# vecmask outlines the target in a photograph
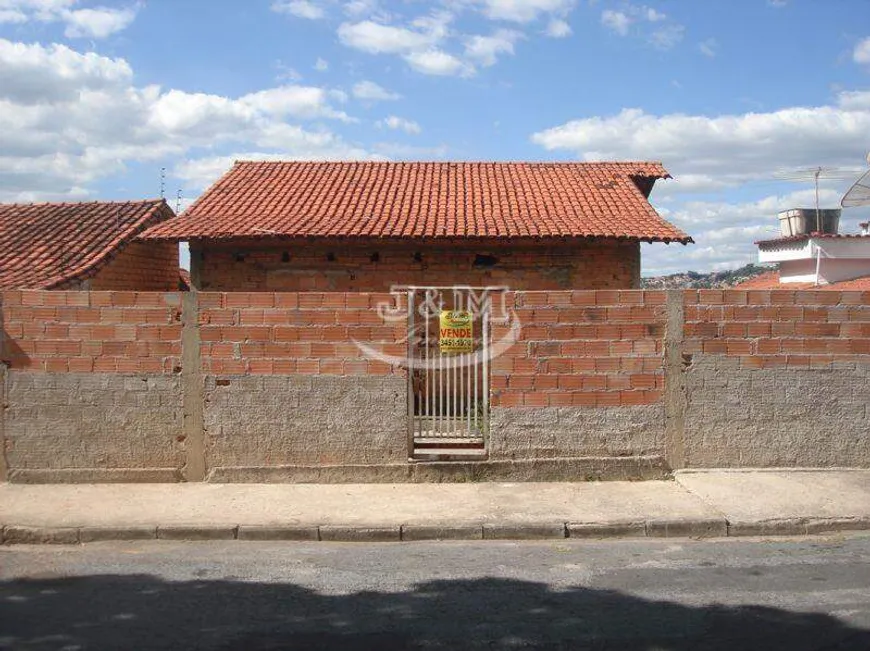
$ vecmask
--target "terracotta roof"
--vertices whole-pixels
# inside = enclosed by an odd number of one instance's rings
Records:
[[[861,239],[866,238],[870,241],[868,236],[856,233],[852,234],[825,233],[813,232],[813,233],[789,236],[785,236],[777,238],[755,241],[756,245],[762,246],[805,241],[809,239]]]
[[[646,199],[655,180],[670,177],[660,163],[646,162],[564,163],[328,162],[238,162],[181,216],[148,230],[145,238],[179,240],[278,237],[458,238],[536,238],[601,237],[688,243],[692,238],[661,218]]]
[[[72,281],[85,279],[93,275],[129,242],[145,229],[175,215],[162,199],[145,201],[18,204],[0,204],[0,251],[4,252],[0,260],[0,289],[22,288],[51,289]]]
[[[818,290],[845,291],[865,291],[870,290],[870,276],[828,284],[816,285],[810,282],[794,283],[781,283],[779,271],[769,271],[734,286],[733,289],[746,290],[785,289],[803,290],[807,289]]]

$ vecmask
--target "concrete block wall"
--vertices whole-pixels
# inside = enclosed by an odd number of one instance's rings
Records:
[[[4,369],[0,394],[5,394],[5,409],[0,410],[0,433],[3,439],[4,469],[10,480],[20,482],[67,481],[176,481],[182,477],[186,458],[186,444],[182,428],[181,341],[181,302],[178,293],[5,291],[0,294],[0,365]]]
[[[521,325],[520,340],[492,362],[492,408],[490,446],[492,457],[518,459],[549,457],[616,456],[650,456],[661,462],[664,457],[664,379],[663,346],[667,314],[665,293],[636,291],[566,291],[562,292],[518,292],[507,295],[509,306]],[[493,341],[498,341],[509,332],[509,325],[493,325]]]
[[[407,309],[402,297],[373,293],[227,294],[198,292],[201,368],[205,384],[204,401],[205,454],[210,479],[222,481],[236,480],[261,481],[277,477],[293,481],[314,466],[344,467],[352,478],[354,466],[381,466],[406,462],[408,457],[407,385],[404,369],[365,356],[357,343],[370,346],[386,354],[401,357],[406,354],[407,320],[392,321],[379,314],[378,306]]]
[[[387,318],[380,305],[402,314],[406,306],[389,294],[353,292],[251,293],[21,292],[0,292],[0,441],[0,475],[14,481],[269,481],[401,479],[408,476],[407,381],[403,367],[368,358],[358,344],[400,357],[405,351],[406,322]],[[599,290],[508,292],[508,306],[521,323],[521,338],[492,362],[490,463],[523,463],[539,459],[622,458],[660,468],[728,466],[870,466],[870,399],[866,391],[870,361],[870,292],[716,291],[656,292]],[[507,334],[505,323],[492,324],[494,341]]]
[[[823,466],[870,467],[870,395],[867,390],[870,373],[870,292],[800,291],[704,291],[684,293],[685,329],[683,346],[685,414],[682,451],[675,463],[685,467],[733,466],[766,467]]]

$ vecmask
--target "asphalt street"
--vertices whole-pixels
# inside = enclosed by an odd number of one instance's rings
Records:
[[[281,649],[428,649],[432,648],[690,650],[723,649],[870,650],[870,535],[788,539],[505,542],[365,543],[180,542],[102,543],[80,546],[17,546],[0,548],[0,650],[142,649],[276,650]]]

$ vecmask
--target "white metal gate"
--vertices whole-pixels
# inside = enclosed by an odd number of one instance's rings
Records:
[[[491,296],[488,290],[468,287],[415,287],[408,290],[409,338],[409,373],[408,396],[410,429],[409,434],[411,455],[415,458],[485,456],[489,425]],[[442,310],[467,311],[472,315],[473,349],[470,353],[441,352],[439,327]]]

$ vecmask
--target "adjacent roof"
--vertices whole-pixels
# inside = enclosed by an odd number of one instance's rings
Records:
[[[148,201],[17,204],[0,204],[0,289],[24,288],[37,289],[52,289],[72,281],[85,279],[93,275],[142,231],[174,215],[172,211],[162,199]]]
[[[689,243],[690,237],[660,217],[646,199],[656,179],[670,178],[660,162],[555,163],[337,162],[238,162],[182,215],[147,231],[145,238],[177,240],[283,237],[446,238],[547,238],[600,237]]]
[[[856,233],[852,234],[828,233],[814,232],[812,233],[788,236],[756,241],[755,244],[761,247],[774,246],[781,244],[786,244],[802,242],[812,239],[825,239],[840,240],[861,239],[868,238],[868,236]]]
[[[786,289],[803,290],[807,289],[820,290],[849,291],[865,291],[870,290],[870,276],[863,277],[834,283],[816,285],[812,282],[794,283],[781,283],[779,271],[769,271],[761,274],[736,285],[731,289],[749,290]]]

